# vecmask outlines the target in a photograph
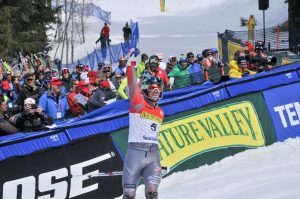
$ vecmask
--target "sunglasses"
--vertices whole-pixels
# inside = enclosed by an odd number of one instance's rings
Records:
[[[121,79],[123,77],[114,77],[117,79]]]
[[[188,58],[194,58],[194,56],[188,56]]]
[[[26,79],[26,81],[33,81],[33,79]]]

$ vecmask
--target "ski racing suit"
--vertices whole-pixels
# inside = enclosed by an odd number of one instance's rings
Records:
[[[136,188],[139,183],[140,177],[143,177],[145,185],[145,192],[146,198],[153,199],[157,198],[157,194],[158,186],[161,180],[161,168],[158,147],[158,134],[163,120],[164,114],[161,108],[147,100],[143,96],[140,88],[137,84],[137,79],[133,67],[129,66],[127,70],[128,85],[130,90],[131,98],[130,102],[129,123],[129,127],[128,146],[124,164],[122,181],[123,189],[123,199],[131,198],[135,198]]]

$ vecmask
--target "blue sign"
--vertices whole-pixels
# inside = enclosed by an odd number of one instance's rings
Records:
[[[296,83],[262,92],[264,96],[268,108],[271,115],[276,132],[278,141],[283,141],[289,138],[294,138],[300,135],[300,91],[299,93],[300,87],[300,83]]]

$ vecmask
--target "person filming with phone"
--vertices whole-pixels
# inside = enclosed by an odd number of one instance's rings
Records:
[[[45,126],[54,124],[53,123],[53,119],[41,110],[43,109],[37,105],[35,100],[32,98],[26,98],[24,102],[24,107],[23,111],[15,116],[14,117],[13,121],[14,121],[17,128],[24,132],[29,132],[38,131],[46,128],[45,127]]]

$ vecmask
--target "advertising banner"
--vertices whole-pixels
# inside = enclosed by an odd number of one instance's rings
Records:
[[[278,141],[283,141],[288,138],[292,138],[300,136],[300,96],[299,92],[300,88],[300,83],[296,83],[262,92],[264,97],[272,119],[275,129]]]
[[[121,157],[113,144],[110,135],[105,134],[100,136],[95,136],[91,138],[72,143],[62,147],[49,149],[50,150],[37,152],[28,156],[10,158],[1,162],[0,167],[1,174],[0,185],[0,189],[1,199],[35,199],[56,198],[67,199],[65,198],[83,199],[106,198],[113,198],[122,195],[121,175],[113,175],[121,173],[123,165]]]
[[[228,57],[230,62],[234,57],[234,53],[238,50],[241,50],[241,45],[233,42],[232,41],[228,41]]]
[[[161,158],[161,164],[172,168],[186,160],[201,153],[217,149],[236,146],[249,147],[259,147],[265,145],[265,140],[263,130],[254,106],[250,101],[242,101],[201,112],[171,121],[163,124],[159,137],[159,146]]]

